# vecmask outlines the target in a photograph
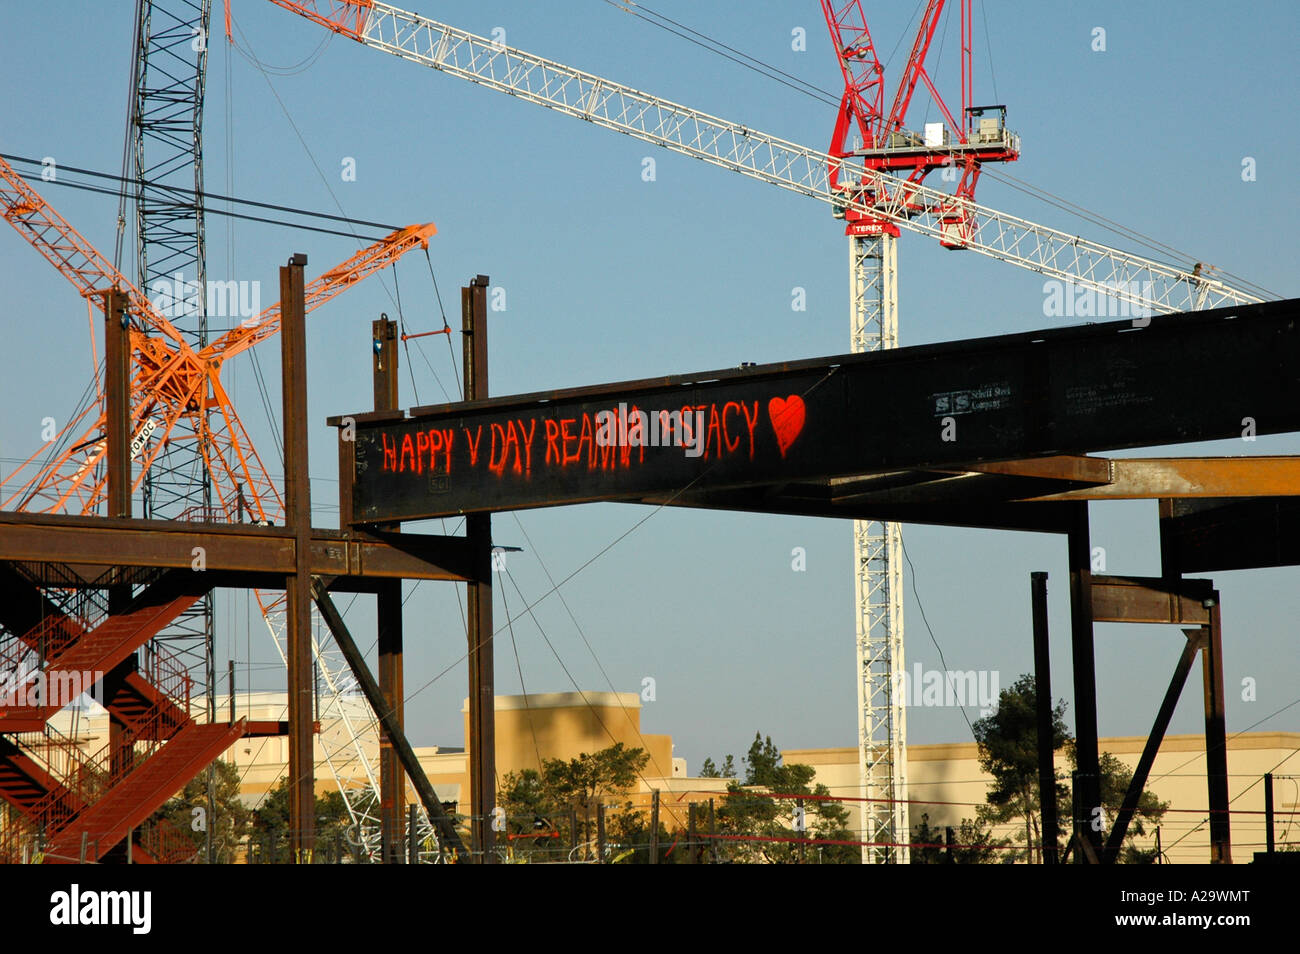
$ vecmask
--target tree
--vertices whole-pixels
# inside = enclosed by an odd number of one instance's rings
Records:
[[[1023,819],[1028,849],[1018,856],[1042,862],[1037,752],[1038,741],[1036,679],[1025,673],[1009,688],[1000,693],[996,711],[973,724],[981,769],[994,777],[986,799],[988,804],[979,808],[978,820],[996,825]],[[1102,816],[1097,823],[1107,827],[1117,816],[1132,779],[1132,771],[1108,752],[1099,756]],[[1144,822],[1155,824],[1168,807],[1148,791],[1142,792],[1119,860],[1139,862],[1150,856],[1129,844],[1133,838],[1145,834]],[[1064,749],[1070,766],[1077,766],[1074,741],[1064,723],[1066,704],[1059,700],[1052,710],[1053,752]],[[1066,777],[1059,769],[1056,773],[1057,812],[1063,834],[1069,835],[1072,816],[1072,792],[1063,782]]]
[[[206,861],[207,834],[211,830],[215,863],[232,864],[246,834],[251,814],[239,799],[240,777],[237,767],[219,758],[213,764],[215,783],[213,811],[209,818],[208,795],[208,773],[204,772],[189,782],[178,796],[168,800],[155,814],[154,819],[161,818],[189,838],[194,845],[200,861]]]
[[[260,806],[252,812],[250,849],[257,861],[264,863],[291,863],[289,816],[290,798],[289,781],[286,776],[266,796]],[[329,791],[315,798],[315,850],[312,861],[328,863],[345,860],[348,856],[348,831],[352,824],[345,800],[339,791]]]
[[[639,811],[624,797],[633,788],[650,755],[641,748],[628,748],[621,742],[593,753],[582,753],[575,759],[543,759],[540,770],[529,769],[505,774],[498,799],[506,814],[505,833],[516,857],[531,860],[567,858],[572,841],[586,845],[594,839],[596,804],[606,806],[607,845],[630,844],[644,826],[630,818]]]
[[[711,758],[705,758],[700,771],[700,777],[711,778],[735,778],[737,774],[734,763],[733,755],[727,755],[722,766],[718,768]]]
[[[780,752],[770,738],[757,733],[744,760],[744,781],[728,783],[728,796],[715,814],[720,834],[731,835],[729,853],[733,860],[754,863],[791,863],[795,862],[858,863],[861,855],[855,844],[806,844],[801,839],[835,842],[851,842],[854,836],[847,826],[849,811],[831,797],[826,785],[809,786],[816,773],[811,766],[798,763],[784,764]],[[735,777],[734,760],[729,754],[724,761],[722,770],[709,777]],[[794,823],[801,812],[804,819],[803,830],[797,830]],[[712,760],[707,760],[705,768],[715,767]],[[773,793],[788,797],[773,798]]]
[[[1144,836],[1148,826],[1157,824],[1169,807],[1169,803],[1160,801],[1150,790],[1144,790],[1139,797],[1118,858],[1121,863],[1145,864],[1155,862],[1155,849],[1138,849],[1132,842],[1134,838]],[[1107,833],[1117,819],[1132,781],[1133,773],[1123,762],[1108,752],[1102,752],[1099,757],[1102,814],[1101,823]],[[1077,756],[1072,746],[1070,753],[1071,764],[1077,767]]]
[[[994,839],[986,824],[978,818],[974,819],[963,818],[953,834],[953,839],[949,847],[946,831],[929,824],[928,814],[923,814],[920,823],[913,828],[912,839],[914,846],[909,855],[912,864],[988,864],[1008,860],[1000,849],[1010,844],[1009,839],[1004,838]]]
[[[1042,863],[1042,835],[1039,822],[1040,810],[1038,764],[1037,690],[1035,677],[1025,673],[1010,687],[1000,692],[997,707],[991,714],[976,721],[972,727],[978,748],[980,768],[994,778],[986,798],[987,806],[980,806],[978,820],[992,824],[1004,824],[1013,820],[1023,820],[1026,832],[1026,853],[1018,856],[1033,861],[1036,847],[1038,863]],[[1066,704],[1060,700],[1052,709],[1052,747],[1055,752],[1065,747],[1072,741],[1064,720]],[[1058,770],[1056,792],[1059,818],[1069,820],[1069,789],[1061,783],[1062,775]]]

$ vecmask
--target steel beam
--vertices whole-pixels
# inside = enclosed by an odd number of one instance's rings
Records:
[[[208,571],[247,574],[249,585],[277,589],[296,565],[296,533],[286,528],[207,524],[159,520],[117,519],[61,515],[0,512],[0,560],[92,566],[192,567],[196,549],[201,547]],[[336,579],[335,590],[370,589],[374,580],[405,578],[462,582],[469,578],[469,547],[463,537],[375,532],[354,534],[316,528],[307,544],[310,572]]]
[[[1100,832],[1094,828],[1093,821],[1101,805],[1094,640],[1094,617],[1090,538],[1087,503],[1075,503],[1074,520],[1068,538],[1068,561],[1070,573],[1072,661],[1076,719],[1077,784],[1074,835],[1088,849],[1076,857],[1095,858],[1101,851]]]
[[[1031,585],[1037,725],[1039,786],[1042,827],[1042,860],[1044,864],[1057,864],[1059,848],[1059,824],[1057,814],[1053,707],[1050,672],[1050,652],[1048,626],[1047,572],[1031,572]]]
[[[1272,434],[1300,429],[1300,325],[1300,299],[1153,319],[1147,328],[1119,322],[635,381],[415,409],[402,421],[357,420],[355,520],[371,522],[746,488],[776,489],[788,485],[916,470],[959,471],[1005,461],[1240,436],[1240,406],[1276,409],[1259,425]],[[1252,471],[1260,492],[1285,484],[1295,466],[1283,459],[1269,465],[1116,465],[1123,494],[1167,493],[1163,480],[1197,493],[1216,491],[1235,476]],[[626,415],[632,410],[698,413],[702,442],[689,454],[681,445],[689,430],[659,431],[659,445],[632,445],[630,435],[599,445],[599,415]],[[1084,489],[1055,486],[1062,479],[1094,483],[1096,463],[1069,477],[1058,460],[1038,494]]]
[[[377,593],[377,667],[379,688],[398,732],[404,732],[402,585],[400,579],[379,583]],[[381,857],[385,864],[402,863],[404,835],[403,827],[406,790],[402,766],[388,734],[384,732],[379,740]],[[385,316],[372,322],[372,373],[374,392],[374,410],[379,411],[397,410],[399,401],[398,354],[398,325]],[[382,529],[397,533],[400,525],[390,525]]]
[[[491,547],[491,517],[489,513],[473,513],[466,516],[466,536],[472,551],[473,580],[467,584],[467,623],[469,686],[469,740],[472,845],[478,861],[487,864],[496,863],[495,835],[490,818],[496,799],[493,621]],[[488,397],[487,309],[488,276],[479,275],[462,289],[462,321],[464,336],[464,374],[466,397],[472,401],[482,401]]]
[[[1162,500],[1160,514],[1161,554],[1164,574],[1184,572],[1196,573],[1265,567],[1300,565],[1300,501],[1293,497],[1266,499]]]
[[[1092,601],[1093,619],[1097,622],[1120,622],[1206,625],[1211,619],[1210,606],[1215,598],[1212,583],[1207,580],[1096,576],[1092,578]]]
[[[305,255],[295,253],[280,271],[283,424],[285,475],[285,516],[294,538],[296,560],[292,574],[286,577],[287,614],[286,624],[289,724],[288,751],[290,846],[294,863],[310,865],[315,839],[314,676],[312,653],[311,612],[311,575],[308,554],[311,537],[310,481],[308,446],[304,282]]]
[[[1206,629],[1206,643],[1202,654],[1208,794],[1209,799],[1211,844],[1210,863],[1215,864],[1232,864],[1231,847],[1229,793],[1226,747],[1226,711],[1223,666],[1220,610],[1216,592],[1212,605],[1209,609],[1210,619]]]
[[[1263,456],[1259,457],[1157,458],[1141,459],[1082,457],[1052,458],[1041,461],[1017,461],[972,467],[978,472],[1048,476],[1063,480],[1088,480],[1093,486],[1046,493],[1032,499],[1038,500],[1196,498],[1245,497],[1294,497],[1300,494],[1300,456]],[[1103,479],[1067,475],[1069,463],[1078,463],[1080,468],[1107,472]],[[1063,464],[1058,472],[1051,473],[1041,464]]]

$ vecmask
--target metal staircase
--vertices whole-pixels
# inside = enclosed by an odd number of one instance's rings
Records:
[[[153,638],[207,593],[203,575],[185,571],[117,570],[89,580],[68,566],[0,563],[0,624],[10,634],[0,648],[0,672],[8,675],[0,697],[0,795],[9,807],[0,845],[0,861],[91,862],[125,860],[129,842],[130,861],[175,863],[192,860],[197,851],[184,832],[149,817],[249,729],[262,732],[279,727],[195,722],[191,715],[191,677]],[[107,743],[93,754],[48,723],[70,700],[52,692],[29,700],[24,690],[43,678],[47,687],[69,673],[90,674],[87,686],[108,711],[112,726]],[[110,612],[106,592],[110,586],[130,595],[116,612]]]

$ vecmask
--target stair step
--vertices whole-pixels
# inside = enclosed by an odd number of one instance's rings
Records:
[[[49,854],[70,857],[79,857],[82,832],[86,833],[88,842],[97,845],[97,849],[87,849],[97,860],[113,849],[131,829],[139,825],[167,800],[180,790],[205,767],[244,734],[245,724],[242,720],[234,725],[189,723],[101,798],[87,807],[51,836]]]

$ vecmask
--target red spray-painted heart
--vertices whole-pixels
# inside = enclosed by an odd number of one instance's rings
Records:
[[[802,430],[805,422],[805,403],[799,395],[791,395],[787,398],[774,397],[770,400],[768,406],[769,417],[783,458]]]

